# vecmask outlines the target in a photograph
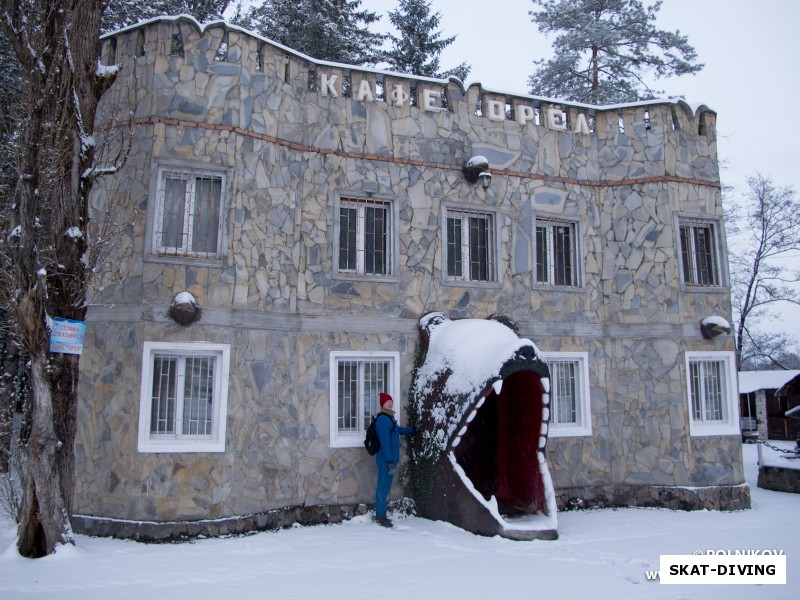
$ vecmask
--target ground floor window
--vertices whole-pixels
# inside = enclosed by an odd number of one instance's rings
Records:
[[[224,452],[225,438],[230,347],[222,344],[190,343],[145,342],[144,346],[140,408],[138,446],[139,452]]]
[[[357,447],[363,443],[365,432],[372,418],[380,409],[378,399],[380,392],[386,392],[394,397],[396,416],[399,420],[399,354],[391,352],[332,352],[330,356],[330,381],[331,447]]]
[[[549,435],[553,437],[588,436],[592,435],[588,369],[588,352],[548,352],[544,354],[550,368],[550,420]]]
[[[696,436],[707,435],[739,435],[739,419],[735,388],[734,356],[732,352],[686,352],[687,391],[690,429],[690,434]]]

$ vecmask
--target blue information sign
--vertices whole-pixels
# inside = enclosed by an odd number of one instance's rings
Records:
[[[50,352],[56,353],[77,354],[81,354],[84,341],[86,322],[59,318],[52,319],[52,325],[50,341]]]

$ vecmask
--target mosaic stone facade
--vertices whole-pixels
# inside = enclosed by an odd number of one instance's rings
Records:
[[[75,513],[98,518],[174,522],[257,515],[288,507],[351,506],[372,502],[376,467],[361,447],[331,447],[330,352],[351,350],[398,352],[401,400],[409,388],[420,316],[435,309],[456,318],[508,314],[543,352],[588,352],[592,435],[550,438],[547,449],[555,486],[570,498],[603,496],[605,503],[657,505],[665,489],[708,488],[702,502],[687,501],[687,507],[741,508],[749,506],[738,435],[691,435],[685,352],[732,352],[733,337],[703,338],[699,324],[706,316],[731,314],[715,135],[715,112],[665,100],[617,107],[589,107],[497,93],[482,88],[319,62],[220,23],[200,28],[190,18],[156,20],[104,37],[104,61],[121,69],[99,112],[110,149],[130,148],[120,173],[100,180],[93,200],[97,222],[112,204],[120,216],[119,251],[91,300],[81,378]],[[137,452],[145,341],[227,343],[231,349],[224,452]],[[212,258],[164,256],[153,249],[159,174],[162,168],[211,169],[223,179],[220,255]],[[390,274],[383,276],[352,275],[338,269],[336,207],[342,198],[383,201],[391,207]],[[495,222],[495,281],[454,281],[446,276],[443,210],[488,210]],[[578,285],[555,286],[536,283],[536,218],[560,218],[575,226]],[[719,280],[710,286],[683,285],[678,225],[682,217],[715,224]],[[190,292],[203,312],[198,322],[183,327],[168,317],[169,306],[180,292]],[[476,154],[487,158],[493,177],[489,188],[466,182],[461,166]],[[133,124],[108,126],[113,116],[131,111]]]

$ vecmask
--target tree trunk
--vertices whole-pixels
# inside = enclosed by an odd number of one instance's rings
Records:
[[[78,355],[50,354],[48,323],[51,317],[85,320],[88,273],[86,264],[89,217],[88,201],[93,179],[84,176],[93,165],[94,153],[92,131],[98,100],[104,88],[97,78],[99,25],[103,9],[103,0],[4,0],[0,13],[0,24],[23,70],[22,94],[25,113],[16,124],[18,145],[17,179],[10,205],[9,230],[0,241],[5,253],[3,289],[9,293],[10,316],[24,350],[29,355],[32,393],[30,432],[27,442],[18,538],[19,553],[32,558],[52,554],[57,544],[73,542],[70,520],[74,480],[74,445],[77,409]]]
[[[18,536],[18,548],[21,555],[33,558],[44,556],[53,552],[56,544],[73,542],[68,516],[69,512],[62,490],[62,482],[65,474],[62,467],[64,455],[72,453],[72,448],[62,441],[56,431],[51,379],[48,374],[48,358],[46,352],[31,357],[31,379],[33,394],[33,405],[31,431],[28,446],[27,478],[24,485]]]

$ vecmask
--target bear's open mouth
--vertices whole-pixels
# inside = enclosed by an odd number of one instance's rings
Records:
[[[484,396],[476,400],[464,419],[462,427],[454,434],[449,450],[451,456],[477,493],[488,503],[494,497],[500,514],[505,522],[528,515],[549,513],[541,465],[545,463],[543,453],[546,443],[548,408],[546,394],[539,375],[531,371],[521,370],[493,383]]]
[[[423,435],[411,447],[412,475],[410,489],[424,516],[446,521],[481,535],[498,535],[512,539],[557,539],[557,512],[555,494],[545,455],[549,416],[550,372],[546,361],[533,342],[520,336],[516,324],[504,315],[496,314],[487,319],[450,320],[443,312],[433,312],[420,319],[420,344],[423,357],[412,389]]]

